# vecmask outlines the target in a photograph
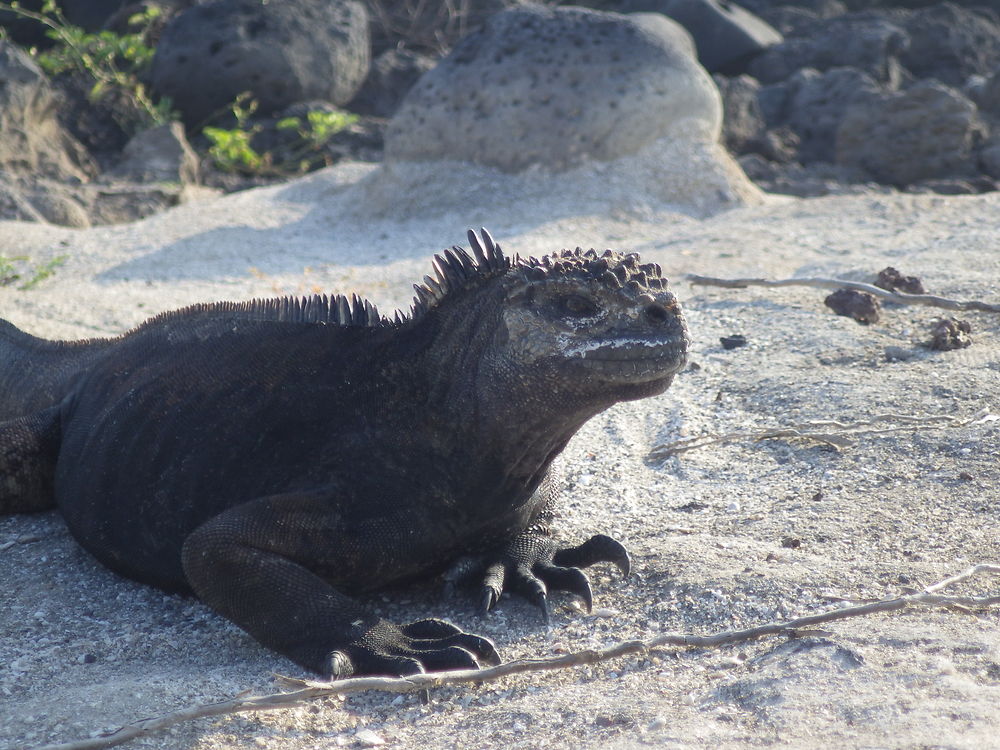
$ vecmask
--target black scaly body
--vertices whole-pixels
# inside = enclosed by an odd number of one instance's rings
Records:
[[[368,613],[351,595],[441,570],[461,558],[480,582],[482,607],[490,610],[504,589],[514,589],[546,608],[546,589],[566,589],[591,602],[590,586],[580,567],[607,560],[627,571],[628,556],[621,544],[601,534],[576,547],[558,549],[550,534],[554,492],[546,478],[552,461],[584,421],[616,402],[661,393],[684,363],[688,336],[677,304],[655,264],[640,265],[634,254],[572,250],[542,260],[507,258],[484,230],[481,239],[469,232],[473,255],[457,247],[435,258],[436,278],[425,277],[409,314],[386,318],[365,300],[337,296],[201,305],[161,315],[116,339],[75,342],[44,342],[0,321],[0,507],[0,514],[58,507],[76,539],[101,562],[123,575],[172,591],[190,591],[262,642],[314,671],[329,674],[401,674],[495,662],[492,643],[435,619],[400,627]]]

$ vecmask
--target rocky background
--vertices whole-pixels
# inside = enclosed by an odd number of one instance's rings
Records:
[[[60,0],[56,11],[35,0],[21,6],[79,34],[69,51],[87,50],[81,39],[138,39],[150,54],[136,61],[127,50],[111,56],[131,83],[95,85],[92,58],[56,71],[38,57],[68,49],[43,22],[10,9],[0,15],[0,217],[78,226],[131,221],[209,190],[233,190],[280,180],[347,158],[378,162],[388,149],[393,158],[421,160],[468,148],[454,157],[517,173],[541,162],[559,171],[584,155],[601,159],[641,146],[642,135],[616,133],[613,111],[593,104],[601,85],[574,79],[574,73],[540,82],[546,96],[560,98],[561,127],[532,127],[540,102],[508,97],[503,106],[522,108],[517,120],[533,140],[503,132],[471,141],[455,132],[434,142],[433,134],[460,122],[465,108],[489,118],[490,92],[525,74],[502,54],[532,43],[522,24],[497,22],[497,13],[521,4],[514,0],[437,1],[328,0],[144,0]],[[820,0],[743,0],[591,0],[577,3],[602,11],[670,16],[691,34],[700,64],[711,74],[724,103],[723,141],[751,179],[768,191],[797,195],[896,190],[957,194],[993,191],[1000,176],[1000,11],[987,2]],[[540,41],[550,59],[587,63],[571,56],[581,41],[569,33]],[[467,65],[485,39],[500,53]],[[637,70],[651,58],[616,61],[622,69]],[[677,92],[667,84],[659,93],[668,99]],[[359,117],[336,120],[342,110]]]

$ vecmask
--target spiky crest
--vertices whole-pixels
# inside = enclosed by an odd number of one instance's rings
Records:
[[[376,307],[367,300],[353,294],[349,297],[342,295],[315,295],[303,297],[287,297],[233,302],[201,303],[177,310],[162,313],[139,325],[136,330],[164,323],[217,318],[236,318],[241,320],[301,323],[314,323],[345,326],[374,327],[388,325],[389,321],[380,315]]]
[[[139,330],[151,325],[195,319],[230,318],[253,321],[266,321],[367,327],[402,326],[417,320],[455,293],[479,287],[493,279],[513,272],[515,281],[530,284],[562,278],[597,279],[611,287],[658,290],[666,287],[660,267],[653,263],[638,265],[638,255],[607,250],[600,254],[595,250],[566,250],[541,258],[506,257],[486,228],[481,228],[479,237],[472,229],[467,232],[471,252],[456,245],[433,258],[434,276],[425,276],[422,284],[414,284],[415,296],[409,315],[396,312],[393,317],[382,316],[371,302],[356,295],[320,295],[199,304],[158,315],[133,330]]]
[[[435,277],[425,276],[422,283],[414,285],[415,295],[410,316],[412,320],[418,319],[437,306],[451,294],[476,287],[507,272],[512,266],[511,260],[506,257],[485,228],[480,229],[482,240],[470,229],[467,234],[473,255],[456,245],[433,258]]]

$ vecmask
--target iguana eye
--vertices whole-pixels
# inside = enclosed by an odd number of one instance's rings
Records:
[[[585,317],[593,315],[598,311],[597,305],[591,300],[580,295],[569,295],[561,299],[561,307],[565,313],[574,317]]]

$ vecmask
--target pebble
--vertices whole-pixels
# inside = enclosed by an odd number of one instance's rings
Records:
[[[383,745],[386,741],[381,736],[369,729],[363,729],[358,731],[355,735],[356,740],[364,747],[374,747]]]

